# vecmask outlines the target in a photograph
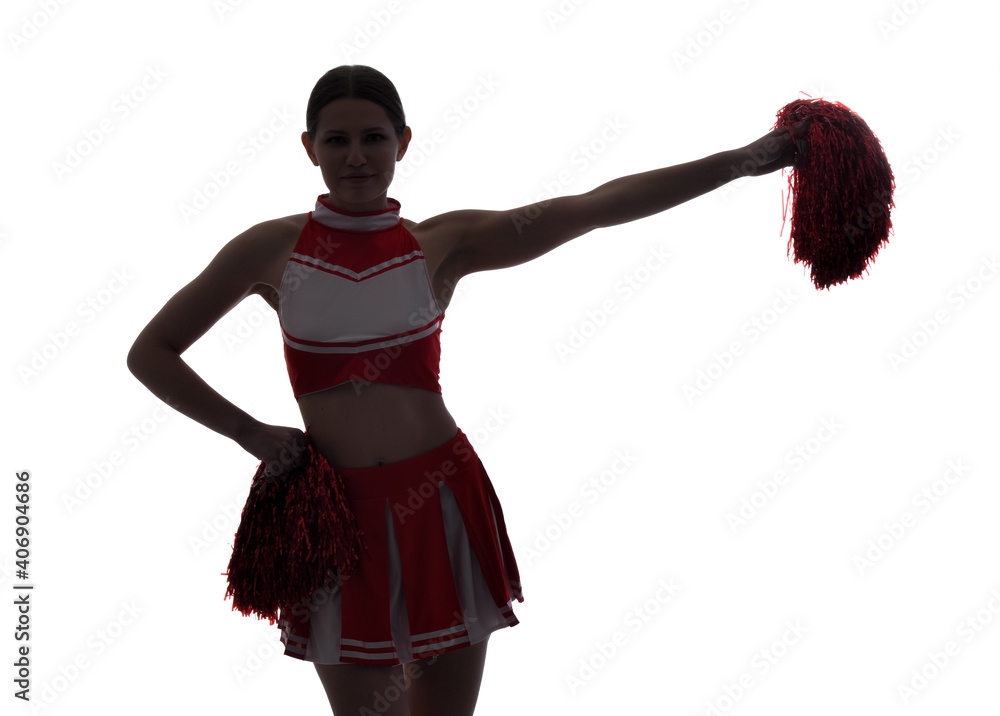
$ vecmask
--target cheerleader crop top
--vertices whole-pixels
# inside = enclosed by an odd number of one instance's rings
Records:
[[[279,287],[278,318],[284,342],[284,354],[295,398],[354,380],[363,385],[371,382],[413,386],[439,393],[440,334],[444,313],[436,300],[423,254],[417,241],[401,222],[399,202],[389,197],[387,209],[361,213],[346,212],[331,206],[327,194],[319,196],[288,261]]]

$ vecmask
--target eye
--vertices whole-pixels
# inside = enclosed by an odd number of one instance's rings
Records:
[[[386,139],[385,135],[380,133],[371,133],[373,134],[366,135],[366,139],[372,141],[382,141]],[[345,137],[336,135],[328,139],[327,143],[341,142],[345,140]]]

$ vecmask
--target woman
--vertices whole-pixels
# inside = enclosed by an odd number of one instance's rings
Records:
[[[489,633],[518,623],[510,608],[512,597],[522,601],[516,566],[497,497],[479,459],[444,404],[438,380],[440,326],[457,282],[467,274],[522,264],[596,228],[619,224],[661,212],[740,177],[765,174],[791,164],[796,148],[791,133],[779,128],[746,147],[676,166],[619,178],[581,195],[561,197],[510,211],[455,210],[417,223],[399,217],[400,205],[387,195],[396,163],[404,158],[411,136],[396,89],[384,75],[366,65],[336,67],[321,78],[310,96],[302,142],[330,192],[319,197],[314,211],[262,222],[229,241],[201,274],[171,298],[138,336],[128,356],[128,367],[151,391],[179,411],[237,442],[277,477],[303,462],[304,431],[261,423],[217,394],[179,356],[231,309],[253,292],[261,295],[278,311],[293,390],[312,443],[341,476],[366,546],[356,576],[340,579],[279,620],[287,655],[313,662],[335,713],[472,714],[478,696]]]

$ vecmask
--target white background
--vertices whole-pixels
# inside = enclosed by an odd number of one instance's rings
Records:
[[[995,225],[997,6],[968,2],[551,2],[182,2],[15,2],[4,3],[1,260],[5,268],[0,634],[4,714],[30,711],[13,697],[14,473],[31,471],[33,695],[44,713],[329,713],[312,666],[279,654],[276,627],[234,613],[223,598],[231,538],[257,461],[231,442],[163,406],[125,368],[126,353],[144,324],[234,236],[262,220],[310,210],[326,186],[299,144],[309,91],[324,71],[344,63],[370,64],[395,81],[416,140],[390,191],[413,221],[459,208],[506,209],[558,194],[584,193],[611,179],[743,146],[769,131],[779,108],[806,93],[845,103],[879,135],[896,175],[894,234],[864,278],[817,292],[781,232],[782,174],[742,181],[642,221],[592,232],[528,264],[463,278],[444,323],[441,379],[447,405],[478,449],[503,503],[527,598],[514,609],[522,624],[492,636],[477,714],[564,713],[739,714],[998,714],[1000,643],[996,334],[998,241]],[[262,421],[302,426],[286,375],[276,316],[255,296],[236,308],[184,355],[214,388]],[[197,216],[181,215],[199,191],[214,196]],[[714,377],[702,395],[685,395],[701,371]],[[610,299],[616,311],[598,326],[590,313]],[[87,153],[68,173],[56,170],[74,148]],[[743,499],[756,501],[757,512],[734,528]],[[277,110],[294,118],[278,132],[266,131]],[[576,330],[587,336],[572,355],[559,355]],[[215,178],[229,161],[240,169],[220,188]],[[599,648],[618,632],[621,646],[607,659]],[[616,288],[629,277],[643,281],[630,297]],[[951,643],[953,653],[939,669],[930,658]],[[118,97],[133,93],[141,98],[126,115]],[[635,458],[614,474],[616,450]],[[245,152],[247,137],[260,135],[261,152]],[[892,362],[908,342],[917,347],[906,361]],[[668,601],[661,580],[680,586]],[[761,493],[783,470],[785,483]]]

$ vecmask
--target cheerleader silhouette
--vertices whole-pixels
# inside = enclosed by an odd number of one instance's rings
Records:
[[[748,145],[683,164],[618,178],[583,194],[562,197],[505,211],[457,210],[416,223],[401,217],[400,202],[387,196],[396,164],[404,158],[412,136],[396,88],[383,74],[367,66],[353,65],[333,68],[318,81],[309,98],[303,146],[327,187],[310,212],[263,221],[228,242],[198,276],[171,298],[142,331],[128,354],[128,369],[155,394],[182,413],[232,440],[267,465],[267,475],[277,477],[303,465],[305,430],[259,422],[212,389],[181,358],[183,352],[248,295],[259,294],[277,311],[291,386],[311,441],[341,478],[365,545],[355,573],[336,578],[294,609],[284,610],[278,623],[286,655],[314,663],[335,714],[472,715],[478,696],[490,633],[517,623],[511,600],[523,601],[519,577],[496,491],[473,447],[444,404],[439,381],[440,331],[455,285],[467,274],[510,267],[530,261],[585,233],[659,213],[741,177],[766,174],[792,164],[798,135],[780,127]]]

